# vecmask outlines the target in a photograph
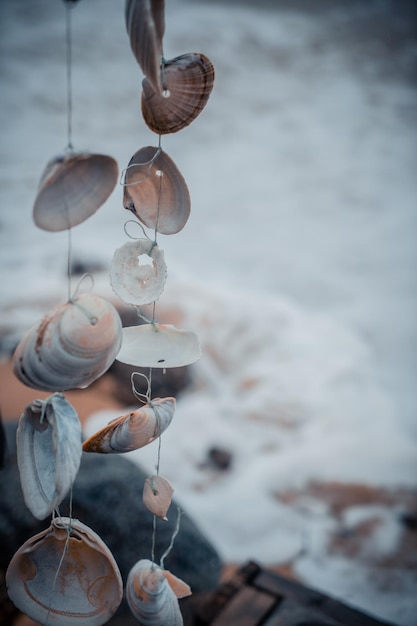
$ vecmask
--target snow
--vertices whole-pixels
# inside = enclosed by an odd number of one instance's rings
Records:
[[[399,568],[375,575],[368,556],[390,554],[398,543],[398,511],[388,506],[349,508],[338,521],[325,504],[309,498],[291,507],[278,494],[304,488],[313,481],[335,481],[393,488],[416,488],[417,453],[416,390],[416,234],[417,161],[416,90],[409,76],[415,66],[417,43],[404,36],[408,2],[395,14],[392,2],[336,3],[333,9],[300,11],[263,2],[258,9],[245,5],[174,0],[167,2],[165,53],[168,58],[190,51],[202,51],[215,63],[216,85],[205,110],[189,128],[163,139],[162,146],[177,164],[189,185],[192,201],[191,217],[180,234],[158,239],[168,266],[168,284],[157,305],[158,316],[169,324],[171,314],[181,320],[181,327],[198,332],[204,356],[193,368],[193,386],[178,398],[176,417],[162,440],[161,471],[175,487],[175,496],[216,545],[225,560],[239,562],[252,558],[267,564],[293,562],[296,574],[312,585],[397,624],[413,626],[417,612],[416,575]],[[49,159],[66,146],[65,43],[63,3],[40,0],[3,0],[0,5],[1,141],[0,150],[0,257],[2,277],[0,325],[22,329],[39,319],[43,300],[66,298],[68,233],[48,233],[35,228],[30,214],[40,175]],[[135,150],[158,141],[142,121],[139,106],[141,73],[131,53],[124,26],[122,0],[83,0],[73,10],[73,138],[75,147],[113,155],[123,171]],[[127,240],[124,225],[129,216],[121,206],[122,189],[119,185],[107,203],[91,218],[71,231],[72,258],[109,264],[115,250]],[[341,526],[351,528],[375,515],[380,524],[369,540],[367,561],[329,552],[329,536]],[[232,451],[232,470],[222,473],[203,465],[211,445]],[[129,455],[152,472],[156,462],[156,443]],[[110,411],[91,416],[87,435],[116,415]],[[389,26],[403,44],[391,47],[379,33]],[[96,277],[96,289],[111,296],[107,272]]]

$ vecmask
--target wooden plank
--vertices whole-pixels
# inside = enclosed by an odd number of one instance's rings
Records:
[[[220,614],[212,623],[211,626],[230,626],[236,624],[240,626],[255,626],[269,614],[277,604],[277,600],[271,595],[263,592],[251,587],[244,587],[234,595],[228,604]]]

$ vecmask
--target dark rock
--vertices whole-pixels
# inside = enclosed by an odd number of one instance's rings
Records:
[[[151,558],[151,540],[153,516],[143,505],[141,496],[146,474],[131,461],[119,455],[102,455],[84,452],[79,472],[73,486],[72,516],[89,526],[101,537],[111,550],[119,566],[124,583],[130,569],[136,561],[142,558]],[[15,551],[30,537],[49,526],[49,519],[41,521],[34,518],[24,503],[16,460],[15,439],[16,424],[8,424],[6,428],[8,447],[4,468],[0,470],[0,570],[3,575]],[[218,555],[213,547],[202,534],[189,515],[184,512],[181,518],[180,530],[170,554],[165,559],[164,566],[189,584],[194,594],[210,591],[218,584],[221,568],[221,563]],[[177,522],[176,505],[174,500],[168,513],[169,522],[158,520],[155,550],[156,563],[168,547]],[[116,615],[108,622],[111,626],[136,624],[124,600]],[[69,504],[68,497],[60,506],[61,515],[68,515]]]

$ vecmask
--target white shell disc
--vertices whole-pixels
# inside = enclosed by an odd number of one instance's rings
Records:
[[[164,368],[184,366],[197,361],[201,356],[201,351],[197,335],[193,332],[175,328],[174,326],[154,323],[123,328],[123,335],[122,346],[117,356],[117,360],[127,364],[141,367]]]
[[[63,517],[53,519],[49,528],[27,540],[13,556],[6,573],[6,582],[9,596],[17,608],[37,622],[51,626],[100,626],[106,623],[116,611],[121,601],[123,592],[121,575],[113,556],[107,546],[97,534],[80,521]]]
[[[79,469],[82,450],[82,433],[80,421],[75,410],[62,394],[56,393],[45,400],[36,400],[27,406],[20,418],[17,433],[17,459],[24,498],[26,505],[37,519],[44,519],[56,508],[69,491]]]
[[[110,268],[110,282],[115,293],[126,303],[134,305],[141,305],[151,303],[158,299],[163,291],[166,280],[167,272],[163,251],[153,242],[147,239],[138,239],[140,240],[129,241],[115,251]],[[148,260],[152,263],[143,262]]]

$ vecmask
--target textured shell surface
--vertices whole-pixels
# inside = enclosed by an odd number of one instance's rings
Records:
[[[117,360],[127,364],[142,367],[162,368],[177,367],[188,365],[198,360],[201,356],[201,351],[197,335],[189,330],[178,329],[171,325],[154,323],[136,326],[124,327],[122,346],[117,356]]]
[[[143,559],[135,564],[129,574],[126,585],[126,598],[133,614],[142,626],[183,626],[183,620],[178,602],[178,597],[184,597],[191,594],[189,586],[185,583],[171,574],[167,576],[168,572],[149,560]],[[175,593],[171,587],[170,580],[176,579]]]
[[[6,582],[10,598],[21,611],[36,621],[49,626],[99,626],[106,623],[115,612],[120,604],[123,592],[121,575],[111,552],[99,536],[87,526],[78,520],[66,518],[54,518],[51,523],[50,527],[26,541],[13,556],[6,573]]]
[[[82,431],[79,419],[75,410],[62,394],[56,393],[44,400],[37,400],[27,405],[20,418],[17,433],[17,460],[25,503],[35,517],[44,520],[59,504],[70,489],[79,469],[82,451]]]
[[[118,164],[112,157],[105,155],[85,153],[73,153],[69,152],[56,157],[49,162],[42,176],[33,209],[33,217],[36,225],[43,230],[55,232],[68,229],[84,221],[94,213],[108,198],[116,185],[118,177]]]
[[[178,233],[185,225],[191,212],[191,202],[188,187],[183,176],[174,162],[165,151],[159,148],[147,146],[137,151],[132,157],[125,172],[123,206],[129,210],[147,227],[166,235]]]
[[[212,63],[203,53],[188,53],[170,60],[165,61],[163,68],[164,79],[162,92],[155,87],[145,76],[142,83],[142,97],[141,102],[143,118],[150,130],[161,135],[175,133],[189,125],[203,110],[213,89],[215,73]]]
[[[171,503],[174,490],[168,480],[164,477],[160,475],[152,475],[145,480],[143,495],[143,501],[148,510],[160,518],[166,521],[167,519],[166,515]]]
[[[153,242],[148,239],[139,239],[127,242],[115,251],[110,268],[110,282],[115,293],[126,303],[134,305],[142,305],[156,301],[163,291],[166,282],[167,270],[163,251]]]
[[[12,360],[14,372],[21,382],[35,389],[47,391],[63,391],[75,388],[85,388],[104,373],[111,365],[120,348],[122,339],[122,327],[120,317],[114,306],[104,298],[89,293],[85,293],[53,309],[44,316],[39,325],[32,327],[21,340],[16,349]]]
[[[171,422],[175,411],[176,401],[172,396],[165,398],[157,398],[140,408],[113,420],[106,426],[93,435],[83,443],[83,450],[87,452],[110,453],[124,453],[140,448],[152,442],[164,432]]]
[[[155,87],[157,89],[161,90],[161,74],[162,40],[165,28],[164,4],[164,0],[127,0],[125,7],[125,15],[126,27],[129,38],[132,51],[144,74]]]

